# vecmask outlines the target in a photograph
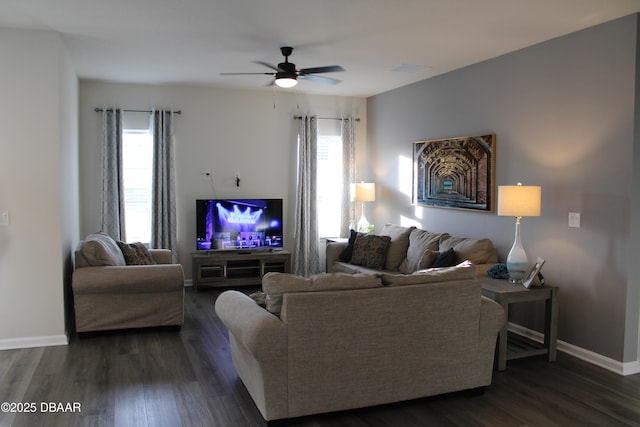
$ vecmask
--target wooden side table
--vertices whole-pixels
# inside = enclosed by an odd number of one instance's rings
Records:
[[[482,278],[482,295],[495,301],[501,305],[505,313],[506,321],[499,334],[496,356],[497,367],[499,371],[505,371],[507,360],[545,354],[549,362],[555,361],[557,352],[557,332],[559,309],[559,303],[558,299],[559,291],[558,287],[546,285],[543,287],[527,289],[520,285],[511,283],[505,280]],[[544,342],[542,346],[538,343],[520,335],[512,336],[512,341],[517,341],[517,345],[513,345],[509,349],[508,321],[509,305],[513,303],[536,301],[545,300],[545,313]]]

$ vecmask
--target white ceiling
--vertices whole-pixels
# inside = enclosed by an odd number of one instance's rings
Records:
[[[640,11],[640,0],[266,0],[0,0],[0,27],[52,30],[61,34],[80,78],[139,83],[188,83],[269,90],[270,76],[220,76],[221,72],[261,72],[270,70],[252,61],[264,61],[275,65],[283,60],[278,47],[288,45],[296,48],[289,60],[301,68],[339,64],[347,71],[326,75],[343,81],[334,86],[302,81],[293,90],[307,93],[354,96],[369,96],[456,69],[559,36]],[[390,71],[400,65],[420,65],[428,68],[422,74]]]

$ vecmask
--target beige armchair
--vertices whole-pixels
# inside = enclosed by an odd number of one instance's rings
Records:
[[[172,256],[170,251],[165,249],[153,249],[148,251],[154,263],[147,265],[127,265],[122,252],[115,241],[104,233],[97,233],[86,237],[75,254],[75,268],[72,279],[75,313],[76,331],[81,332],[159,326],[182,326],[184,318],[184,274],[180,264],[172,264]]]

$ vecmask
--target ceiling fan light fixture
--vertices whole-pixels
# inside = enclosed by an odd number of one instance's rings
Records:
[[[297,80],[296,78],[289,75],[277,75],[276,77],[275,84],[280,87],[285,88],[291,88],[297,85]]]

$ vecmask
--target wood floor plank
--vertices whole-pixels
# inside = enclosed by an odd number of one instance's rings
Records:
[[[266,425],[232,366],[227,331],[215,314],[215,300],[222,290],[202,288],[197,293],[187,289],[185,301],[185,323],[180,331],[161,328],[97,333],[81,339],[74,335],[67,346],[0,351],[0,402],[68,403],[80,402],[82,412],[0,413],[0,426],[104,426],[167,427],[184,426],[261,427]],[[274,424],[298,427],[381,427],[465,426],[492,427],[640,426],[640,375],[622,377],[561,353],[556,363],[547,363],[542,356],[509,361],[505,372],[494,372],[493,383],[482,395],[474,396],[467,393],[457,393],[400,403],[286,420]],[[256,289],[244,288],[248,293]]]

